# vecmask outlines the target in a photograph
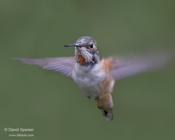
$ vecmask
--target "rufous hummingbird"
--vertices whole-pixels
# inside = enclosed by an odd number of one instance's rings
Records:
[[[112,92],[114,87],[115,81],[137,74],[157,68],[165,64],[169,60],[169,55],[159,54],[161,55],[153,54],[132,56],[124,58],[116,58],[112,57],[106,58],[102,58],[100,57],[96,42],[92,37],[88,36],[83,36],[78,39],[75,43],[69,45],[65,45],[65,47],[75,47],[75,57],[66,57],[44,58],[16,58],[24,63],[38,65],[44,69],[55,71],[63,74],[68,77],[72,78],[75,83],[79,86],[85,96],[96,101],[97,107],[101,110],[103,114],[108,120],[112,120],[113,116],[112,110],[114,106],[112,96]]]

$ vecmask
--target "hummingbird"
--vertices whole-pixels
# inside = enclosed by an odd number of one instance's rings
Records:
[[[138,74],[159,68],[167,63],[169,59],[169,55],[165,54],[156,54],[136,55],[118,58],[114,57],[101,58],[99,51],[97,47],[97,44],[95,39],[89,36],[83,36],[78,39],[72,44],[66,45],[63,47],[70,47],[75,49],[75,55],[71,57],[67,57],[35,58],[27,58],[21,57],[16,59],[23,62],[23,63],[37,65],[44,69],[61,73],[70,78],[78,85],[82,92],[87,98],[95,100],[97,108],[100,109],[104,117],[108,120],[113,120],[113,106],[114,106],[112,94],[114,86],[116,81],[123,79],[130,76]]]

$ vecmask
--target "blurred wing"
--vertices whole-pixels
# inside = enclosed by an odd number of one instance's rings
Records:
[[[115,58],[113,58],[113,62],[112,74],[115,80],[120,80],[127,77],[134,75],[139,74],[143,72],[154,70],[162,67],[163,66],[170,60],[171,56],[169,53],[161,53],[159,54],[152,54],[132,56],[124,58],[119,59]]]
[[[75,61],[73,57],[58,57],[56,58],[43,58],[39,59],[31,58],[16,58],[16,60],[18,60],[24,63],[29,64],[37,65],[43,68],[44,69],[45,69],[58,72],[62,73],[67,76],[70,76],[71,77],[72,72],[74,64],[75,64]]]

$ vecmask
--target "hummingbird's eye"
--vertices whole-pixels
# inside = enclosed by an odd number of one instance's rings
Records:
[[[92,44],[88,47],[93,48],[93,44]]]

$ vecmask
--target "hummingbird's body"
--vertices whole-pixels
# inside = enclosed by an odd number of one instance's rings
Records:
[[[100,64],[96,64],[93,66],[86,67],[82,66],[77,63],[74,68],[73,71],[72,75],[73,79],[78,86],[82,89],[84,95],[90,98],[96,99],[99,95],[98,90],[99,92],[99,83],[105,79],[105,72],[100,69]]]
[[[65,75],[73,79],[75,83],[79,86],[83,94],[87,97],[95,100],[98,108],[102,110],[103,114],[108,120],[112,120],[113,116],[112,111],[113,106],[112,93],[114,85],[116,80],[119,80],[132,75],[157,68],[161,66],[167,62],[170,56],[166,55],[162,54],[158,55],[158,54],[143,56],[137,56],[125,58],[117,59],[112,57],[108,58],[100,58],[98,48],[97,50],[96,42],[94,39],[88,36],[85,36],[78,39],[74,44],[70,45],[65,45],[65,47],[75,47],[75,57],[66,57],[46,58],[42,59],[24,58],[16,58],[24,63],[38,65],[45,69],[63,73]]]
[[[112,93],[115,81],[114,80],[112,77],[111,73],[112,67],[110,66],[112,62],[112,60],[110,59],[105,59],[107,60],[102,60],[98,63],[93,66],[86,67],[79,65],[81,64],[76,63],[72,74],[73,79],[78,86],[82,89],[82,93],[87,97],[90,98],[95,99],[97,103],[97,107],[103,110],[106,114],[111,119],[112,115],[112,111],[113,103],[111,93]],[[108,112],[110,113],[107,114],[107,112]]]
[[[110,75],[109,71],[107,71],[103,68],[105,64],[104,65],[104,61],[103,61],[96,64],[93,66],[86,67],[82,66],[77,63],[74,68],[73,71],[72,75],[73,79],[74,80],[76,84],[78,84],[80,88],[82,88],[85,93],[86,96],[87,94],[87,97],[94,98],[94,99],[98,97],[99,95],[100,85],[99,83],[107,79],[108,79],[109,75]]]

